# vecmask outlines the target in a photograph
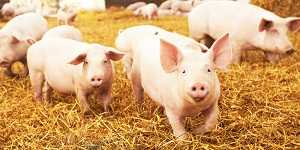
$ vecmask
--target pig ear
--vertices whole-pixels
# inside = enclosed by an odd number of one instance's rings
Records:
[[[212,50],[213,54],[213,61],[216,67],[220,69],[226,70],[228,65],[231,63],[232,59],[232,50],[229,39],[229,33],[226,33],[226,34],[222,36],[217,40],[214,43],[210,49]]]
[[[124,54],[124,53],[118,51],[112,48],[108,49],[110,50],[107,50],[105,54],[107,58],[108,58],[114,61],[117,61],[123,58]]]
[[[76,65],[77,65],[83,62],[84,60],[85,62],[86,56],[88,54],[84,53],[79,55],[76,57],[76,58],[69,62],[69,64]]]
[[[15,44],[20,42],[20,41],[16,36],[12,35],[11,38],[11,44]]]
[[[263,32],[264,30],[268,30],[272,28],[274,24],[273,21],[265,19],[266,18],[262,18],[259,24],[259,32]]]
[[[286,19],[288,20],[287,23],[288,29],[293,32],[297,32],[300,28],[300,18],[296,17],[290,17]]]
[[[35,43],[36,41],[31,38],[27,38],[29,39],[26,39],[26,42],[31,45]]]
[[[181,61],[183,57],[181,53],[178,49],[177,47],[170,43],[162,39],[160,39],[160,60],[162,67],[163,68],[165,72],[169,73],[173,72],[177,69],[179,64]]]

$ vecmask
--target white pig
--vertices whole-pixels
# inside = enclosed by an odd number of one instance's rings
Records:
[[[163,2],[159,7],[159,9],[171,9],[171,4],[172,4],[174,0],[167,0]]]
[[[130,57],[132,57],[131,79],[134,93],[136,98],[139,102],[143,101],[143,90],[156,102],[165,108],[165,112],[172,127],[174,133],[176,137],[185,138],[186,132],[184,125],[184,119],[188,116],[195,116],[202,112],[205,116],[205,124],[194,130],[195,133],[202,134],[215,128],[217,124],[218,112],[218,100],[220,96],[220,84],[215,72],[215,68],[225,68],[230,62],[231,55],[229,45],[228,34],[226,34],[216,41],[210,50],[205,46],[183,36],[172,33],[167,33],[162,29],[153,35],[152,32],[157,31],[157,27],[154,27],[151,32],[151,27],[144,28],[137,26],[136,30],[134,26],[125,30],[118,36],[125,36],[121,38],[117,38],[116,45],[126,49],[118,49],[125,52],[131,51]],[[124,38],[135,33],[139,38]],[[127,41],[130,44],[126,45]],[[148,32],[151,34],[144,34]]]
[[[189,13],[188,20],[190,36],[191,37],[197,40],[206,40],[206,44],[210,45],[212,39],[216,39],[221,35],[228,32],[231,34],[233,47],[233,63],[239,63],[241,58],[241,52],[244,50],[252,50],[258,48],[263,50],[268,60],[274,63],[278,60],[276,59],[279,54],[290,54],[294,52],[293,46],[289,40],[287,34],[288,31],[297,32],[300,26],[300,19],[297,17],[292,17],[282,18],[271,12],[251,4],[229,1],[222,1],[216,2],[213,1],[202,3],[196,7]]]
[[[64,38],[71,39],[79,41],[83,40],[82,39],[82,35],[80,31],[76,28],[72,26],[66,25],[60,25],[62,26],[58,26],[51,29],[44,34],[43,39],[48,38],[55,37],[59,37]]]
[[[57,15],[57,19],[58,25],[73,25],[75,21],[77,14],[77,13],[74,9],[67,7],[63,8],[62,8],[58,10]]]
[[[26,58],[25,58],[27,51],[28,47],[36,41],[40,40],[44,33],[48,30],[48,26],[47,22],[41,15],[34,13],[29,13],[20,15],[10,20],[0,31],[0,66],[8,69],[4,72],[9,76],[12,76],[16,75],[12,73],[11,68],[12,64],[18,61],[22,61],[24,64],[24,73],[27,73]]]
[[[6,19],[12,18],[14,16],[15,12],[15,10],[12,4],[10,3],[6,3],[2,6],[1,10],[2,16]]]
[[[158,15],[158,9],[156,4],[152,3],[148,4],[137,9],[134,13],[136,15],[141,15],[145,18],[150,19],[150,20],[156,18]]]
[[[38,102],[43,101],[47,101],[52,88],[59,92],[68,94],[69,93],[76,93],[78,99],[84,116],[85,115],[90,112],[90,106],[87,101],[89,95],[95,93],[98,101],[102,103],[106,112],[108,109],[108,105],[111,99],[111,90],[113,74],[112,61],[116,61],[122,58],[123,54],[110,47],[103,46],[98,44],[90,44],[68,39],[53,37],[55,38],[47,38],[37,42],[29,48],[27,57],[29,70],[30,79],[34,90],[34,97]],[[44,84],[46,89],[44,97],[41,92]]]
[[[189,12],[192,10],[193,6],[193,1],[191,0],[183,1],[178,0],[174,1],[171,5],[171,10],[175,12],[186,12],[184,13]]]
[[[126,7],[126,10],[134,11],[139,8],[143,6],[148,5],[144,2],[136,2],[132,4],[130,4],[130,5]]]

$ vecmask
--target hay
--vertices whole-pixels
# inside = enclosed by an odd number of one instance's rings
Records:
[[[65,96],[55,93],[52,97],[54,106],[39,105],[32,100],[32,92],[28,77],[24,77],[20,79],[9,79],[1,75],[0,80],[0,149],[50,149],[54,148],[67,149],[184,149],[300,149],[299,137],[300,117],[300,66],[299,61],[300,55],[299,51],[294,56],[284,59],[277,65],[273,65],[263,60],[260,53],[249,53],[246,61],[239,65],[233,65],[230,71],[226,73],[218,73],[222,84],[222,97],[219,104],[220,110],[220,121],[216,131],[200,136],[191,136],[188,140],[181,142],[176,141],[171,132],[171,128],[165,115],[155,112],[157,106],[148,97],[142,110],[137,106],[131,91],[130,84],[122,71],[121,63],[116,63],[116,77],[113,86],[112,112],[103,114],[95,112],[96,116],[85,121],[80,120],[79,107],[74,96]],[[102,43],[106,45],[112,45],[119,29],[141,24],[153,24],[187,35],[187,23],[185,18],[177,17],[168,17],[154,22],[132,17],[129,12],[113,12],[96,14],[92,13],[81,13],[76,24],[83,33],[85,41]],[[202,122],[200,117],[194,117],[187,120],[187,126],[191,128]],[[55,21],[50,19],[50,25],[54,25]],[[99,106],[95,106],[96,111]]]

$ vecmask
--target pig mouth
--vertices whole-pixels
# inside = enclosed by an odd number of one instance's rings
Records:
[[[0,66],[6,68],[10,67],[12,65],[8,62],[0,62]]]
[[[195,102],[200,102],[205,100],[208,94],[207,92],[204,96],[200,96],[192,97]]]

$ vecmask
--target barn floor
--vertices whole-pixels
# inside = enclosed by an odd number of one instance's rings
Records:
[[[53,105],[42,105],[34,102],[28,76],[10,79],[4,76],[2,71],[0,77],[0,149],[50,149],[54,148],[65,149],[158,149],[264,149],[300,149],[300,143],[300,55],[299,51],[294,55],[281,60],[278,64],[274,65],[265,61],[260,52],[248,52],[244,56],[244,62],[239,65],[233,65],[228,72],[218,72],[222,87],[222,95],[219,103],[220,113],[218,128],[213,132],[200,136],[192,135],[185,141],[176,141],[172,134],[171,128],[167,121],[166,116],[156,111],[157,107],[148,97],[142,108],[138,107],[133,96],[130,85],[123,72],[121,63],[116,63],[116,76],[113,87],[112,111],[108,113],[100,113],[98,104],[94,107],[95,116],[84,121],[80,119],[79,107],[74,96],[66,96],[55,93],[52,97]],[[86,41],[99,43],[112,46],[119,29],[123,29],[130,26],[145,24],[154,24],[169,30],[188,35],[187,20],[182,17],[168,17],[153,21],[148,21],[141,18],[132,17],[131,13],[120,11],[102,13],[81,13],[77,19],[76,25],[82,32]],[[201,117],[187,118],[186,125],[189,130],[202,123]],[[300,35],[290,35],[297,49],[300,49]],[[55,25],[55,20],[49,19],[50,27]]]

